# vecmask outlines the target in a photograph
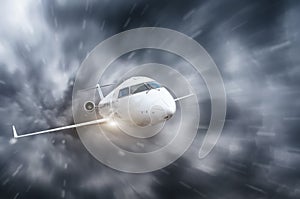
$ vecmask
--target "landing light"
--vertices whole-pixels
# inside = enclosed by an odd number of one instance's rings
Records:
[[[110,120],[106,123],[110,126],[113,127],[117,126],[117,125],[116,121],[112,120]]]

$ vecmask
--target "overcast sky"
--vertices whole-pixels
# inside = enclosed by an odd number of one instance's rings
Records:
[[[148,0],[116,1],[102,0],[98,1],[60,0],[53,1],[39,0],[3,0],[0,7],[0,194],[0,198],[168,198],[226,198],[230,199],[249,198],[300,198],[300,137],[299,133],[300,110],[299,92],[300,78],[300,20],[300,3],[296,1],[277,0],[273,1],[262,0],[252,1],[248,0],[208,1],[190,0],[186,1]],[[17,140],[12,139],[11,125],[15,124],[19,132],[29,132],[73,123],[71,102],[73,82],[78,68],[86,56],[98,43],[111,36],[125,30],[149,26],[162,27],[177,30],[195,39],[205,48],[217,65],[224,80],[227,96],[227,115],[224,130],[217,145],[207,158],[199,161],[197,154],[203,138],[204,130],[199,128],[198,136],[188,151],[174,163],[162,170],[138,175],[119,172],[105,166],[92,157],[82,144],[75,131],[43,135]],[[152,56],[162,61],[157,54],[140,53],[134,56],[136,60],[147,62]],[[204,101],[201,105],[203,114],[209,113],[209,101]]]

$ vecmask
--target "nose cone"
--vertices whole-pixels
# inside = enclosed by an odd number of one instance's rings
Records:
[[[175,108],[172,108],[168,107],[165,111],[166,115],[164,119],[168,120],[169,119],[173,116],[175,112]]]
[[[151,124],[156,124],[162,122],[166,120],[169,120],[174,114],[176,110],[176,105],[174,101],[171,102],[173,103],[168,104],[163,102],[158,105],[156,105],[152,106],[150,113],[151,119]]]
[[[151,107],[150,114],[151,120],[151,124],[156,124],[161,122],[164,121],[164,118],[166,115],[165,109],[160,105],[155,105]]]
[[[168,120],[175,114],[176,110],[176,104],[173,97],[172,96],[166,89],[161,98],[162,102],[162,107],[164,111],[165,115],[164,113],[163,119],[165,120]]]
[[[156,90],[151,92],[151,98],[149,96],[149,99],[151,99],[150,107],[150,111],[151,123],[152,125],[163,122],[170,119],[175,113],[176,111],[176,104],[173,98],[169,92],[164,88],[160,88],[160,90]]]
[[[174,101],[175,100],[170,100],[168,103],[167,102],[163,108],[164,108],[165,115],[164,119],[167,120],[169,119],[175,114],[176,110],[176,105]]]

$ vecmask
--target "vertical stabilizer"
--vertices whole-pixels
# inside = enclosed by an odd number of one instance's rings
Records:
[[[13,132],[13,136],[14,138],[18,138],[18,137],[14,124],[12,127]]]
[[[104,96],[102,92],[101,88],[99,84],[96,85],[96,86],[98,93],[100,97],[100,101],[101,100],[105,97]]]

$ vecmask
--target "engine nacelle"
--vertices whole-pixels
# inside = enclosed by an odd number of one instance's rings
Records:
[[[90,112],[93,111],[94,111],[95,107],[95,106],[94,102],[90,101],[86,101],[88,102],[85,102],[84,107],[85,110]]]

